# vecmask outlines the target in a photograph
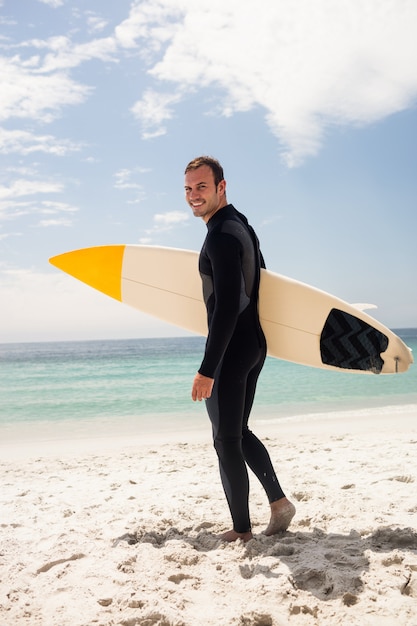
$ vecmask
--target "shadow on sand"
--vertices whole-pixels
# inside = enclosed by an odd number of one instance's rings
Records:
[[[383,567],[404,566],[404,581],[400,590],[403,595],[415,596],[414,587],[410,585],[413,573],[404,563],[404,552],[410,552],[417,557],[417,532],[409,528],[397,528],[381,527],[371,534],[365,535],[353,530],[347,535],[326,533],[316,527],[310,532],[288,532],[270,537],[260,534],[247,543],[241,546],[238,558],[240,575],[247,580],[257,575],[280,578],[284,575],[281,565],[287,566],[287,578],[294,589],[308,591],[320,600],[326,600],[342,597],[345,604],[355,604],[364,586],[363,577],[370,567],[370,552],[386,555],[382,560]],[[139,531],[123,535],[114,541],[113,546],[117,546],[120,541],[126,541],[131,545],[150,543],[157,549],[165,547],[172,542],[183,542],[198,552],[206,552],[226,547],[219,538],[207,529],[208,523],[205,528],[199,527],[182,531],[172,527],[163,532],[153,532]]]

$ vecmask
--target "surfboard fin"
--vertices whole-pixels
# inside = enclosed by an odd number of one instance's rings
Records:
[[[351,306],[352,306],[360,311],[364,311],[372,309],[376,309],[378,308],[377,305],[373,304],[365,303],[352,303]]]

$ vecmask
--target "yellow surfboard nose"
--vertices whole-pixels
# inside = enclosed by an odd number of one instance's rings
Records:
[[[121,286],[122,268],[125,245],[110,245],[85,248],[64,253],[50,258],[49,262],[56,267],[94,288],[109,296],[121,301]]]

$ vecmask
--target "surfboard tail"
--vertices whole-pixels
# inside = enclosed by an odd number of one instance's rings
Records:
[[[99,246],[80,249],[67,252],[50,258],[49,261],[52,265],[101,292],[117,300],[122,301],[121,284],[122,269],[125,245],[109,245],[107,246]]]

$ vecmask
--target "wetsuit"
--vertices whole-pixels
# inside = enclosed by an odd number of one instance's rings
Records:
[[[202,279],[204,300],[207,308],[209,330],[204,357],[198,373],[215,379],[212,395],[206,402],[207,410],[212,424],[214,445],[218,456],[221,479],[232,517],[234,531],[241,533],[251,530],[248,505],[249,483],[246,462],[263,486],[271,503],[285,496],[274,472],[267,449],[248,428],[248,420],[254,399],[257,380],[266,358],[266,341],[260,325],[258,313],[258,295],[260,275],[260,267],[264,265],[256,234],[248,224],[247,219],[230,204],[216,212],[207,224],[208,232],[200,253],[199,268]]]

